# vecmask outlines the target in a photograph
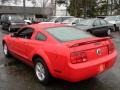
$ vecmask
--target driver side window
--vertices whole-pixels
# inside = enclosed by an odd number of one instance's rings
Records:
[[[30,39],[31,39],[32,35],[34,30],[31,28],[23,28],[23,29],[19,31],[17,36],[21,38]]]
[[[78,22],[79,24],[79,19],[78,19],[73,22],[77,24]]]

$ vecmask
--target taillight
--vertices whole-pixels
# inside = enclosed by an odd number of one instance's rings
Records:
[[[73,64],[85,62],[87,61],[87,56],[85,52],[72,52],[70,57],[71,59],[71,63]]]
[[[112,41],[110,39],[109,41],[108,50],[108,54],[110,54],[114,51],[115,47]]]

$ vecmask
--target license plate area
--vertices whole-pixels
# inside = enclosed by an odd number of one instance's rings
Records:
[[[98,67],[98,68],[99,73],[103,73],[101,72],[105,71],[105,64],[100,64]]]

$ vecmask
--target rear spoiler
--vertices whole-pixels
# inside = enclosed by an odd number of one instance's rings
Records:
[[[76,43],[67,47],[71,48],[76,47],[82,45],[93,43],[97,41],[98,42],[108,40],[112,38],[110,37],[105,37],[103,38],[97,38],[93,40],[84,41],[82,42]]]

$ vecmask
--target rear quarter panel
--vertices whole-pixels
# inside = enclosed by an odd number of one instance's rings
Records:
[[[61,72],[63,71],[65,67],[65,63],[67,62],[69,55],[68,53],[69,51],[70,50],[65,47],[59,44],[48,43],[46,42],[38,41],[34,41],[30,44],[29,48],[33,49],[32,50],[32,52],[29,52],[30,54],[29,53],[30,57],[29,55],[30,59],[28,60],[32,60],[32,58],[34,55],[38,55],[41,56],[48,67],[52,75],[55,76],[58,74],[59,76],[59,73],[63,73]]]
[[[55,74],[59,73],[64,70],[65,65],[67,58],[68,60],[69,55],[68,52],[69,54],[69,49],[61,43],[60,43],[57,41],[52,37],[46,33],[42,30],[40,32],[44,34],[47,38],[48,39],[44,41],[36,40],[35,41],[35,37],[38,32],[35,32],[33,36],[32,35],[32,39],[29,44],[28,52],[30,53],[28,57],[29,57],[29,60],[32,60],[32,58],[34,55],[38,55],[42,57],[47,65],[49,69],[52,74],[53,75],[57,75]]]

